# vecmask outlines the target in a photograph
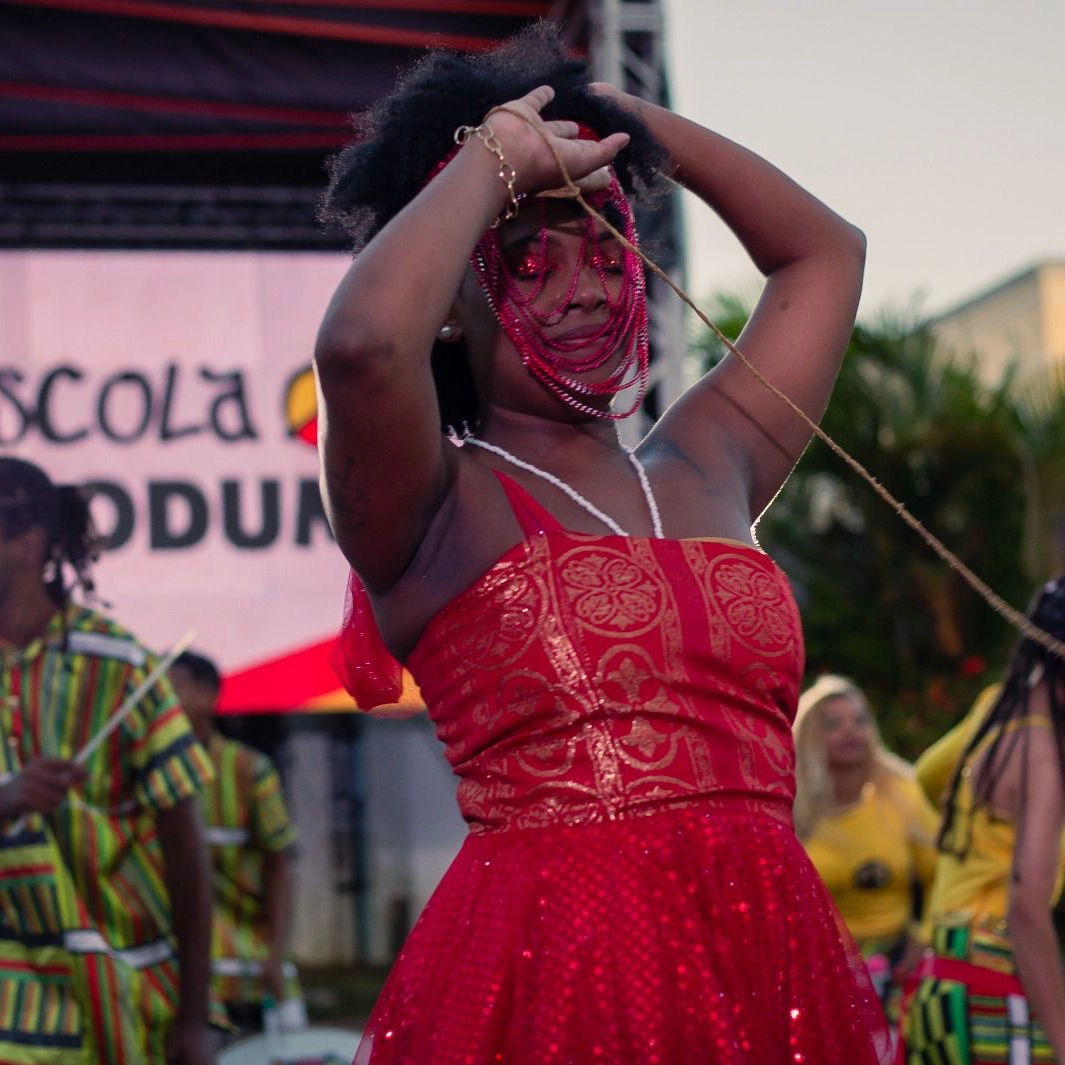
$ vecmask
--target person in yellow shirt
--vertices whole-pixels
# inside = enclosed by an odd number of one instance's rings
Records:
[[[976,727],[983,720],[1001,691],[1000,684],[993,684],[981,690],[965,717],[918,757],[914,765],[917,780],[928,799],[937,809],[941,808],[959,761]]]
[[[859,687],[842,676],[823,675],[801,697],[794,727],[797,765],[797,790],[794,813],[797,832],[860,949],[881,999],[887,1003],[903,974],[914,965],[924,946],[916,929],[917,909],[930,888],[936,860],[935,845],[939,817],[920,789],[910,765],[884,748],[868,701]]]
[[[903,1008],[899,1062],[908,1065],[992,1065],[999,1063],[1065,1063],[1065,979],[1051,913],[1065,878],[1065,659],[1029,637],[1019,638],[998,694],[979,715],[974,708],[966,742],[946,792],[934,888],[929,903],[932,948],[921,963]],[[1029,614],[1032,623],[1059,641],[1065,640],[1065,577],[1045,584]]]

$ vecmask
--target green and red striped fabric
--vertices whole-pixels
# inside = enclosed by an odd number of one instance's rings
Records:
[[[21,824],[0,826],[0,1060],[14,1064],[46,1061],[55,1065],[91,1060],[106,1065],[162,1060],[162,1040],[177,1003],[177,981],[162,856],[155,829],[155,814],[195,795],[211,777],[210,759],[196,741],[166,679],[160,681],[86,761],[87,780],[50,816],[32,815]],[[14,773],[31,756],[73,757],[106,723],[153,666],[153,657],[126,630],[94,611],[74,605],[54,618],[43,636],[22,650],[0,642],[0,773]]]
[[[245,745],[214,734],[208,748],[216,779],[201,792],[204,825],[212,860],[215,904],[212,952],[216,994],[224,1002],[259,1002],[263,993],[258,966],[269,954],[266,919],[265,854],[283,850],[295,843],[298,833],[288,815],[277,770],[265,755]],[[300,997],[298,984],[293,976],[287,979],[286,998]]]

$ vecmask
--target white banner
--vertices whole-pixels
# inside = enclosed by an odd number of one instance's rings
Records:
[[[113,544],[97,566],[98,590],[114,616],[156,649],[163,649],[191,627],[199,631],[194,647],[218,661],[229,679],[226,701],[243,700],[245,710],[341,706],[335,678],[322,671],[323,653],[341,621],[347,566],[329,534],[317,489],[316,418],[310,363],[318,323],[348,261],[347,255],[317,253],[0,251],[0,449],[40,464],[54,481],[95,486],[94,518]]]

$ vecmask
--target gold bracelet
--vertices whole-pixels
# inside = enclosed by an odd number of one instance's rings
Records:
[[[503,212],[492,224],[493,229],[502,222],[511,220],[517,216],[519,209],[519,203],[516,191],[516,172],[506,159],[502,147],[490,125],[483,123],[475,127],[466,125],[460,126],[455,130],[454,139],[456,144],[465,145],[472,136],[476,136],[497,158],[499,162],[498,176],[505,184],[508,197],[508,202]]]

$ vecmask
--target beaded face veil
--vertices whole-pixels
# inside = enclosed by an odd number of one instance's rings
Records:
[[[637,410],[646,392],[649,364],[646,289],[641,259],[607,232],[599,233],[594,219],[574,207],[574,219],[566,227],[581,234],[570,277],[558,276],[558,263],[551,251],[549,215],[559,200],[537,197],[523,205],[540,213],[539,226],[520,246],[516,257],[507,253],[505,226],[488,230],[475,249],[471,262],[500,326],[516,348],[526,368],[563,402],[582,413],[606,419],[622,419]],[[601,325],[572,335],[552,333],[565,319],[586,269],[593,271],[603,292],[608,317]],[[615,175],[607,189],[588,198],[592,206],[611,221],[633,246],[637,239],[632,211]],[[587,397],[613,396],[636,385],[634,402],[620,411],[589,402]],[[601,378],[587,378],[613,359],[617,364]]]
[[[573,266],[569,277],[560,276],[560,260],[552,254],[552,220],[566,200],[552,195],[522,198],[522,211],[539,211],[539,226],[520,243],[517,255],[507,248],[507,226],[489,228],[477,245],[470,261],[498,323],[515,347],[525,367],[562,402],[583,414],[614,421],[630,416],[643,401],[648,382],[649,350],[645,276],[639,256],[607,233],[599,232],[595,220],[573,204],[573,219],[567,218],[564,229],[581,234],[576,256],[565,258]],[[587,268],[594,272],[603,291],[607,317],[601,325],[569,335],[556,329],[562,325]],[[638,244],[633,212],[613,170],[608,188],[585,197],[593,208],[611,222],[633,247]],[[621,411],[593,401],[598,397],[614,396],[635,386],[634,400]],[[598,139],[594,131],[581,123],[578,136],[583,139]],[[617,362],[610,371],[599,377],[594,373],[611,361]],[[435,168],[433,177],[454,157],[452,153]]]

